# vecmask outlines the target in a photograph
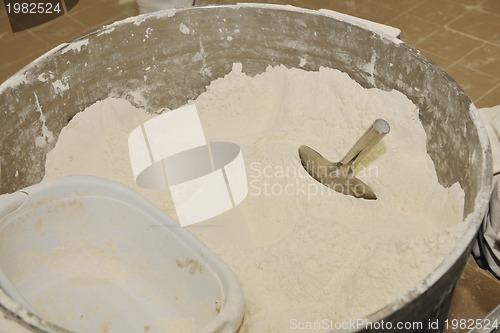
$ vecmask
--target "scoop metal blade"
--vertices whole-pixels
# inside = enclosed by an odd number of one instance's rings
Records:
[[[301,162],[306,171],[316,180],[326,186],[340,193],[360,198],[373,200],[377,199],[377,197],[371,188],[361,180],[353,176],[344,175],[343,169],[336,164],[329,161],[313,149],[307,146],[301,146],[299,149],[299,154]]]
[[[384,119],[377,119],[373,123],[358,140],[340,162],[334,163],[328,160],[312,148],[304,145],[299,148],[299,156],[302,164],[306,171],[316,180],[326,186],[340,193],[353,196],[357,198],[372,199],[378,199],[374,192],[366,183],[355,177],[354,172],[355,168],[360,162],[390,130],[389,124]]]

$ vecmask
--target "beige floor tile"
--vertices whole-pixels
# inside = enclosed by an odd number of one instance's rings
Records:
[[[467,9],[469,10],[477,8],[481,8],[483,3],[488,0],[452,0],[454,1],[461,4],[462,5]]]
[[[12,67],[7,67],[3,69],[1,67],[0,70],[0,84],[1,84],[14,74],[17,71]]]
[[[86,27],[86,31],[91,31],[126,17],[117,7],[104,3],[100,3],[98,7],[94,5],[90,5],[83,1],[82,8],[75,7],[75,9],[69,13],[74,19]]]
[[[429,0],[421,2],[421,4],[410,10],[409,13],[427,20],[436,24],[444,25],[455,19],[465,13],[466,10],[464,6],[452,0]]]
[[[9,22],[7,18],[5,19],[1,19],[0,22],[0,43],[3,43],[20,37],[24,35],[30,33],[27,31],[22,31],[14,33],[13,33]],[[0,53],[2,50],[2,48],[0,48]]]
[[[401,39],[411,45],[414,45],[423,40],[428,36],[441,28],[441,26],[427,21],[411,14],[405,13],[389,21],[388,20],[388,24],[398,28],[402,31],[401,34]]]
[[[486,12],[499,16],[500,16],[500,1],[496,0],[487,0],[481,5],[481,9]]]
[[[123,4],[118,6],[118,7],[123,15],[123,16],[127,17],[134,16],[139,14],[138,11],[137,6],[135,2],[130,2]]]
[[[376,22],[385,24],[386,23],[401,13],[396,10],[391,8],[378,5],[376,2],[369,2],[361,6],[358,6],[349,11],[350,14],[356,16],[369,20]]]
[[[500,46],[500,20],[498,16],[482,12],[475,10],[471,10],[448,25],[449,27],[456,30],[478,38],[496,43]]]
[[[63,16],[51,21],[30,30],[32,33],[41,40],[47,43],[48,46],[54,46],[59,44],[70,40],[75,38],[81,34],[85,29],[85,26],[71,19],[67,14]]]
[[[453,297],[449,319],[463,319],[480,319],[497,305],[500,298],[500,290],[498,282],[489,272],[484,271],[479,268],[471,257],[468,262],[459,280]],[[468,329],[448,329],[445,333],[465,333],[469,331]]]
[[[478,40],[448,29],[443,28],[415,45],[417,48],[448,60],[451,63],[460,59],[475,49],[483,43]]]
[[[500,105],[500,83],[499,83],[481,97],[476,104],[479,107],[491,107],[495,106]],[[499,283],[499,289],[500,287],[500,281]]]
[[[376,4],[381,6],[390,8],[399,12],[399,13],[403,13],[417,6],[421,3],[421,1],[409,0],[373,0]]]
[[[499,82],[500,82],[500,78],[497,79],[479,72],[469,69],[459,64],[455,64],[447,68],[447,73],[454,78],[475,104],[489,89],[494,86]]]
[[[0,67],[0,83],[1,83],[20,70],[34,60],[40,55],[44,53],[40,52],[40,54],[26,57],[17,60],[13,62],[9,63],[9,65],[7,66]]]
[[[20,35],[14,34],[14,38],[6,41],[2,41],[0,52],[0,62],[13,63],[21,59],[29,57],[35,58],[39,55],[43,54],[48,48],[48,44],[39,40],[39,39],[27,32],[20,32]]]
[[[464,66],[479,71],[483,73],[500,79],[500,47],[493,44],[486,43],[474,51],[460,60],[459,63]]]
[[[454,62],[444,57],[434,54],[431,52],[424,50],[418,48],[413,45],[411,45],[421,52],[422,55],[427,57],[431,59],[435,64],[445,70],[454,63]]]
[[[4,33],[11,32],[11,29],[9,21],[2,4],[0,2],[0,33]]]
[[[99,9],[101,4],[104,2],[96,3],[95,1],[87,0],[79,0],[75,7],[68,13],[72,13],[72,14],[76,12],[84,9],[90,7],[94,7],[92,8]]]

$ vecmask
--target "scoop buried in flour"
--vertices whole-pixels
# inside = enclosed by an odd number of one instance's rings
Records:
[[[302,164],[308,173],[319,182],[328,187],[340,193],[353,196],[357,198],[372,199],[377,199],[373,190],[365,183],[361,180],[355,177],[355,168],[373,148],[390,130],[389,124],[384,119],[377,119],[365,132],[358,140],[341,161],[334,163],[329,161],[313,149],[304,145],[299,148],[299,156]]]

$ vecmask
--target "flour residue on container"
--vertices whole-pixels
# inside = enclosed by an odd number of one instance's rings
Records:
[[[99,31],[100,32],[96,35],[99,36],[106,34],[109,34],[115,30],[115,27],[110,25],[109,26],[105,26]]]
[[[61,54],[64,54],[70,51],[79,52],[81,51],[82,47],[87,46],[89,42],[89,40],[87,39],[82,39],[68,44],[61,50]]]
[[[39,101],[38,96],[36,93],[34,93],[35,101],[36,102],[37,110],[40,114],[41,127],[42,135],[36,138],[35,139],[35,145],[40,148],[45,147],[46,143],[50,143],[54,140],[54,136],[52,132],[53,131],[50,131],[46,125],[46,118],[44,114],[43,113],[42,108]]]
[[[50,72],[45,72],[47,73],[43,73],[38,76],[38,80],[41,82],[46,82],[55,78],[55,77],[54,73]]]
[[[307,60],[305,58],[301,57],[300,58],[299,67],[303,67],[307,64]]]
[[[179,27],[179,31],[184,34],[189,34],[190,32],[190,30],[188,26],[187,26],[183,23],[181,23]]]
[[[199,44],[199,52],[196,53],[192,58],[192,62],[197,62],[201,61],[202,65],[199,73],[205,76],[212,76],[212,74],[211,70],[207,65],[206,59],[207,55],[207,54],[204,49],[202,41],[200,39]]]
[[[64,83],[60,80],[57,80],[52,83],[52,87],[54,88],[55,92],[62,95],[62,93],[70,88],[69,83]]]
[[[138,89],[134,91],[130,91],[127,95],[133,102],[134,104],[142,107],[146,107],[147,105],[147,101],[145,97],[144,96],[144,91],[148,88],[141,88],[143,89]],[[148,71],[151,67],[147,67],[144,71]],[[144,76],[144,81],[146,81],[148,76]]]
[[[133,22],[134,25],[139,26],[143,23],[152,18],[159,19],[165,17],[172,17],[176,15],[177,11],[174,9],[164,9],[166,10],[152,12],[152,13],[143,14],[123,20],[115,24],[120,24],[123,22]],[[112,27],[113,25],[113,24],[109,26],[107,27]]]
[[[370,62],[365,65],[364,68],[365,72],[370,75],[367,78],[369,83],[372,83],[370,84],[375,85],[375,73],[376,75],[375,65],[377,60],[377,56],[376,53],[373,53],[371,57],[371,58]]]

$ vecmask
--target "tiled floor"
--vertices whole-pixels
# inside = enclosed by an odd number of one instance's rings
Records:
[[[331,9],[378,22],[396,26],[402,30],[401,39],[420,50],[442,67],[461,85],[478,107],[490,107],[500,104],[500,0],[342,0],[279,0],[271,1],[259,0],[253,2],[270,2],[288,4],[316,9],[323,8]],[[76,7],[65,15],[43,25],[24,31],[12,33],[9,25],[4,7],[0,5],[0,82],[2,82],[32,60],[60,43],[84,34],[101,26],[123,18],[137,14],[135,2],[128,0],[80,0]],[[487,272],[480,270],[472,259],[470,260],[462,276],[454,296],[450,318],[476,319],[481,317],[500,302],[500,282],[496,280]],[[197,5],[231,3],[239,2],[231,0],[197,0]]]
[[[401,39],[420,50],[448,72],[461,86],[478,107],[490,107],[500,104],[500,0],[428,0],[424,1],[406,0],[350,0],[346,1],[330,0],[277,0],[273,1],[259,0],[254,2],[270,2],[288,4],[314,9],[325,8],[331,9],[377,22],[395,26],[402,30]],[[198,3],[234,3],[238,0],[198,0]]]
[[[500,0],[430,0],[424,1],[404,0],[277,0],[274,3],[283,3],[312,8],[328,8],[378,22],[396,26],[402,30],[402,39],[423,52],[445,69],[461,85],[478,107],[490,107],[500,104]],[[4,7],[0,5],[0,83],[35,58],[58,44],[101,26],[137,13],[134,1],[128,0],[81,0],[74,9],[67,14],[48,23],[28,30],[15,33],[11,32]],[[196,4],[233,3],[237,0],[198,0]],[[262,0],[255,2],[272,2]]]

